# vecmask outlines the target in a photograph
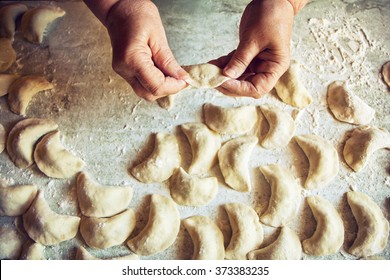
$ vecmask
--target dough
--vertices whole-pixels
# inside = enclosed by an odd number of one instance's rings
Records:
[[[90,253],[83,247],[78,247],[75,259],[78,260],[104,260],[94,256]],[[126,255],[126,256],[104,259],[105,260],[139,260],[139,257],[135,254]]]
[[[16,59],[16,53],[12,46],[12,42],[10,39],[4,38],[0,38],[0,72],[4,72],[7,70],[15,63]]]
[[[390,87],[390,61],[387,61],[382,67],[382,72],[381,70],[382,76],[382,77],[387,86]]]
[[[301,244],[298,235],[292,230],[285,226],[282,227],[279,235],[277,239],[271,244],[266,247],[257,250],[251,251],[248,255],[249,260],[301,260],[302,251]]]
[[[85,165],[83,161],[64,148],[60,140],[60,132],[57,130],[47,134],[40,140],[35,149],[34,154],[34,158],[36,163],[38,167],[43,173],[49,177],[58,178],[67,178],[71,177],[83,169],[84,165]]]
[[[37,186],[30,185],[10,186],[6,186],[2,185],[0,180],[0,216],[19,216],[24,214],[30,206],[37,194],[38,190]]]
[[[291,64],[289,68],[281,77],[276,84],[275,87],[276,92],[279,97],[284,103],[300,108],[304,108],[308,106],[312,103],[312,98],[310,94],[309,94],[300,78],[299,65],[297,61],[291,61]]]
[[[47,29],[53,21],[65,15],[65,11],[58,7],[47,6],[45,7],[40,7],[34,8],[29,10],[23,15],[21,23],[21,31],[24,38],[29,41],[33,43],[37,43],[41,44],[43,42],[43,38]]]
[[[294,121],[291,116],[282,110],[277,107],[273,105],[266,104],[260,106],[260,109],[264,115],[269,125],[269,129],[267,134],[265,136],[260,142],[261,146],[267,149],[275,149],[285,147],[289,143],[295,132],[295,126]]]
[[[30,238],[39,243],[46,246],[58,244],[61,242],[74,238],[77,234],[80,222],[80,218],[76,216],[62,215],[56,213],[51,210],[42,193],[38,193],[38,194],[34,201],[28,210],[23,216],[24,227]]]
[[[162,182],[170,178],[176,168],[180,167],[181,157],[178,142],[175,135],[164,133],[157,133],[155,136],[155,146],[153,151],[151,155],[141,163],[130,170],[131,174],[137,179],[141,182],[145,183]]]
[[[372,154],[378,150],[383,148],[390,149],[390,134],[387,130],[374,127],[366,126],[357,128],[353,131],[349,138],[346,142],[343,151],[343,155],[346,162],[355,172],[362,170],[367,164]]]
[[[17,167],[22,169],[26,168],[30,166],[34,163],[33,155],[35,146],[37,141],[44,135],[48,133],[57,129],[58,125],[53,121],[48,119],[30,118],[19,121],[11,130],[8,137],[7,144],[7,151],[11,159]]]
[[[5,95],[8,94],[8,90],[10,86],[14,81],[20,77],[18,74],[0,74],[0,97]]]
[[[176,96],[176,94],[173,94],[157,99],[157,102],[161,108],[166,109],[168,110],[172,108],[174,104],[174,100]]]
[[[311,196],[307,198],[308,204],[311,209],[317,224],[316,230],[312,236],[302,242],[304,252],[309,255],[321,256],[329,255],[337,253],[343,244],[344,240],[344,227],[342,219],[337,211],[329,201],[319,196]]]
[[[15,114],[24,115],[26,114],[26,110],[32,98],[39,92],[46,90],[53,89],[53,85],[49,82],[42,76],[37,76],[30,75],[22,77],[15,80],[10,86],[8,92],[8,101],[11,111],[15,113]]]
[[[94,181],[91,177],[84,172],[81,172],[77,178],[77,193],[80,209],[83,215],[90,217],[109,217],[117,214],[125,210],[130,203],[133,196],[133,189],[128,186],[119,187],[111,186],[103,186]]]
[[[305,182],[304,187],[307,189],[314,189],[328,185],[336,176],[339,170],[339,163],[338,154],[336,150],[332,144],[328,141],[319,136],[315,135],[311,135],[302,135],[294,137],[296,141],[305,154],[309,161],[310,166],[308,175]]]
[[[14,260],[18,259],[21,253],[23,244],[25,240],[25,239],[16,229],[7,227],[0,227],[0,260],[4,260],[8,259],[10,260]]]
[[[28,242],[27,246],[23,246],[27,248],[23,249],[22,254],[20,258],[22,260],[46,260],[45,256],[44,255],[45,246],[42,245],[38,243],[34,243]]]
[[[378,254],[384,250],[387,244],[389,235],[389,223],[382,212],[380,208],[370,197],[363,193],[354,191],[347,192],[347,200],[358,225],[358,231],[356,239],[348,251],[349,253],[358,257],[366,257]]]
[[[224,242],[223,235],[221,231],[211,219],[207,217],[203,216],[193,216],[183,220],[183,224],[189,233],[194,244],[194,251],[192,259],[195,260],[223,260],[225,255]]]
[[[227,108],[220,107],[209,103],[203,105],[204,120],[206,125],[211,129],[221,134],[244,134],[248,132],[253,128],[256,123],[258,119],[257,111],[255,106],[246,106]]]
[[[259,248],[263,240],[263,229],[258,216],[254,209],[244,204],[240,203],[229,203],[224,205],[224,207],[228,215],[230,223],[232,230],[232,236],[230,242],[226,249],[225,256],[226,259],[237,260],[247,260],[247,254],[251,251]]]
[[[226,142],[218,152],[219,165],[226,184],[232,188],[238,191],[245,192],[249,192],[251,189],[251,184],[249,168],[249,162],[251,153],[258,141],[257,137],[251,136],[240,136],[242,137],[235,138]]]
[[[4,6],[0,8],[0,37],[3,38],[7,38],[13,41],[16,27],[15,28],[15,23],[18,17],[22,15],[22,14],[28,10],[27,6],[23,4],[18,3],[16,4],[12,4]]]
[[[327,96],[327,100],[328,106],[335,118],[343,122],[360,125],[369,124],[374,117],[375,113],[375,110],[369,106],[361,99],[357,96],[351,93],[344,82],[337,81],[330,84],[328,88]]]
[[[138,255],[147,256],[155,254],[163,251],[173,244],[180,229],[180,214],[174,202],[171,198],[157,194],[153,194],[151,197],[149,217],[147,224],[143,230],[135,237],[129,240],[127,244],[132,251]]]
[[[267,181],[271,186],[272,193],[269,202],[267,210],[260,216],[260,221],[265,224],[275,227],[285,226],[293,220],[297,216],[301,200],[300,187],[296,182],[294,177],[291,175],[290,171],[278,165],[266,165],[260,167],[260,169]]]
[[[217,153],[221,146],[221,138],[219,134],[211,130],[205,125],[202,123],[188,123],[180,126],[183,132],[186,136],[191,146],[192,154],[192,160],[191,165],[189,168],[189,174],[203,174],[208,172],[217,161]]]
[[[177,204],[187,206],[202,206],[206,205],[212,201],[216,197],[218,190],[218,183],[217,178],[213,177],[204,178],[200,178],[196,176],[187,174],[184,170],[180,167],[173,175],[170,180],[170,192],[173,199]]]
[[[195,88],[215,88],[217,87],[230,78],[223,75],[221,69],[213,64],[205,63],[203,64],[193,65],[187,66],[183,66],[183,69],[187,71],[190,77],[190,78],[186,80],[190,87]]]
[[[1,123],[0,126],[0,154],[4,151],[6,142],[6,133],[5,129]]]
[[[88,245],[93,248],[105,249],[114,246],[122,244],[130,235],[134,229],[136,224],[136,219],[134,211],[131,209],[127,209],[121,213],[111,217],[107,218],[98,218],[88,217],[82,216],[80,224],[80,232],[82,236]]]

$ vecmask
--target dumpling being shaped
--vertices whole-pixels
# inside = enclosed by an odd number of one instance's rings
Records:
[[[300,78],[299,65],[298,61],[291,61],[290,67],[280,78],[277,82],[275,86],[276,93],[283,102],[292,106],[300,108],[304,108],[308,106],[312,103],[312,97],[308,92]]]
[[[75,259],[78,260],[103,260],[94,256],[85,249],[84,247],[80,246],[77,250]],[[135,254],[129,254],[131,255],[120,256],[122,257],[107,258],[103,259],[106,260],[139,260],[139,257]]]
[[[85,241],[90,247],[95,248],[104,249],[109,248],[113,246],[119,245],[126,241],[134,229],[136,224],[136,219],[134,211],[132,209],[128,209],[112,217],[104,218],[100,218],[88,217],[82,216],[80,224],[80,232]]]
[[[328,185],[336,176],[339,170],[339,161],[338,154],[334,146],[328,141],[319,136],[307,134],[308,135],[303,135],[295,136],[294,138],[298,144],[305,154],[309,161],[309,170],[304,186],[307,189],[314,189]]]
[[[343,155],[346,162],[355,172],[362,170],[367,164],[372,154],[378,150],[383,148],[390,149],[390,133],[384,129],[371,126],[366,126],[357,128],[352,132],[349,138],[346,142],[343,151]]]
[[[203,106],[204,121],[207,126],[211,129],[221,134],[244,134],[248,132],[253,128],[256,123],[258,119],[257,111],[255,106],[247,105],[249,106],[234,107],[226,108],[211,104],[212,103],[208,103]]]
[[[14,260],[18,259],[21,253],[23,244],[25,240],[24,236],[21,235],[17,230],[17,229],[10,227],[1,226],[0,229],[0,260]]]
[[[261,166],[260,169],[267,181],[271,186],[271,195],[267,209],[260,217],[260,221],[265,224],[275,227],[284,226],[293,221],[296,216],[297,216],[301,199],[300,187],[297,183],[289,170],[278,165],[273,164],[269,165]]]
[[[45,135],[39,142],[36,146],[34,153],[34,158],[36,163],[38,167],[43,173],[49,177],[58,178],[67,178],[71,177],[83,169],[84,165],[85,165],[83,161],[69,151],[65,149],[61,142],[60,137],[60,132],[56,130]]]
[[[216,88],[230,78],[222,74],[222,69],[212,64],[208,63],[203,63],[205,64],[191,65],[187,66],[183,66],[183,69],[187,71],[190,77],[186,81],[189,85],[189,87],[194,88]]]
[[[24,214],[30,206],[36,196],[38,192],[38,188],[33,185],[8,186],[3,186],[0,180],[0,216],[19,216]]]
[[[358,257],[366,257],[378,254],[384,250],[387,244],[389,235],[389,223],[385,217],[380,207],[367,195],[363,193],[355,191],[347,192],[347,201],[352,210],[353,216],[355,217],[358,227],[357,237],[348,251],[349,253]]]
[[[12,41],[10,39],[4,38],[0,38],[0,73],[5,71],[7,70],[15,63],[16,59],[16,53],[12,45]]]
[[[224,207],[228,215],[230,224],[232,229],[232,236],[228,246],[227,247],[225,253],[225,258],[233,260],[247,260],[247,254],[251,251],[259,248],[263,240],[263,229],[258,216],[254,209],[251,207],[241,203],[229,203],[224,205]]]
[[[215,223],[208,217],[199,215],[190,217],[183,220],[183,224],[189,233],[193,242],[194,246],[193,260],[223,260],[225,255],[224,242],[223,235],[221,231]]]
[[[335,81],[329,85],[327,93],[327,100],[328,106],[330,110],[333,114],[335,118],[343,122],[360,125],[364,125],[369,124],[374,117],[376,111],[368,105],[361,99],[357,96],[351,93],[347,86],[345,82]]]
[[[187,138],[191,146],[192,154],[192,161],[189,170],[189,174],[202,174],[207,173],[216,162],[217,160],[217,153],[221,146],[221,138],[219,134],[209,129],[205,124],[201,123],[187,123],[180,126],[180,127]]]
[[[176,238],[180,228],[180,214],[175,203],[171,198],[157,194],[152,194],[150,204],[149,216],[147,224],[138,235],[127,242],[128,247],[135,253],[138,255],[146,256],[155,254],[163,251],[173,244]]]
[[[48,133],[57,129],[58,125],[53,121],[48,119],[33,118],[29,118],[20,121],[12,128],[9,134],[7,142],[7,151],[11,159],[17,167],[22,169],[26,168],[30,166],[34,163],[33,155],[36,142],[44,135]]]
[[[23,4],[19,3],[15,3],[17,4],[12,4],[4,6],[0,8],[0,37],[3,38],[7,38],[13,40],[14,38],[15,31],[16,27],[15,28],[15,23],[18,17],[28,10],[27,6]]]
[[[155,136],[155,144],[153,152],[141,163],[130,169],[131,174],[138,180],[141,182],[146,183],[162,182],[170,178],[176,169],[180,166],[181,158],[178,142],[176,136],[172,134],[164,133],[157,133]]]
[[[128,206],[133,196],[133,189],[128,186],[103,186],[94,181],[86,172],[80,172],[77,178],[77,193],[80,209],[83,215],[90,217],[109,217],[117,214],[125,210]]]
[[[0,154],[4,151],[6,142],[6,138],[7,138],[5,129],[3,125],[1,123],[0,126]]]
[[[201,178],[194,175],[189,175],[185,170],[180,167],[174,174],[170,179],[170,190],[171,196],[176,203],[180,205],[191,206],[201,206],[206,205],[212,201],[216,197],[218,190],[218,182],[216,177]]]
[[[293,118],[288,114],[276,106],[268,104],[260,105],[260,109],[264,115],[269,125],[269,129],[267,134],[265,136],[260,142],[261,146],[267,149],[273,149],[285,147],[289,143],[295,132],[295,124]]]
[[[20,77],[18,74],[0,74],[0,97],[8,94],[8,91],[10,86],[14,81]]]
[[[23,214],[23,219],[24,227],[29,237],[36,242],[46,246],[58,244],[64,241],[74,238],[77,234],[80,222],[80,218],[76,216],[62,215],[53,212],[50,208],[44,197],[42,192],[39,192],[32,204],[25,214]]]
[[[218,152],[219,165],[226,184],[235,190],[243,192],[249,192],[251,189],[251,184],[249,168],[249,161],[251,153],[258,141],[257,137],[253,136],[240,136],[242,137],[235,138],[226,142]]]
[[[37,93],[42,91],[47,90],[53,89],[53,84],[49,82],[42,76],[31,75],[27,75],[19,78],[14,81],[10,86],[8,90],[8,101],[11,111],[15,113],[15,114],[24,115],[26,114],[26,110],[31,100]]]
[[[302,251],[301,243],[297,234],[292,230],[285,226],[281,228],[278,238],[272,243],[266,247],[256,250],[252,251],[248,253],[248,259],[251,260],[297,260],[301,259]]]
[[[317,256],[323,256],[337,253],[343,244],[344,240],[344,227],[343,222],[339,214],[332,204],[327,200],[319,196],[311,196],[307,198],[308,205],[311,209],[317,224],[314,234],[309,238],[302,242],[303,249],[306,254]]]
[[[21,25],[21,31],[24,38],[30,42],[35,43],[42,43],[46,30],[54,20],[63,16],[67,13],[59,7],[49,6],[44,7],[42,6],[40,7],[33,8],[24,13],[22,18]]]

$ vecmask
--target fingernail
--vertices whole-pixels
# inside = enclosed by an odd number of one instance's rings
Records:
[[[224,73],[225,75],[230,77],[233,78],[237,78],[237,72],[234,68],[230,68],[230,67],[226,69],[224,69]]]

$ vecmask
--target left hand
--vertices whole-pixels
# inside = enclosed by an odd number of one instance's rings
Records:
[[[291,4],[286,0],[253,0],[246,8],[241,19],[239,31],[240,42],[236,50],[225,56],[209,62],[223,69],[223,74],[233,79],[227,81],[216,89],[227,95],[234,96],[246,96],[255,98],[259,98],[271,90],[284,72],[288,69],[290,62],[290,44],[294,14],[294,10]]]

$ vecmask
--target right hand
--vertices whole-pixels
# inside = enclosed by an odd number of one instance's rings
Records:
[[[165,33],[157,7],[150,0],[123,0],[116,3],[111,9],[106,18],[106,26],[110,35],[113,52],[113,58],[112,63],[113,69],[129,83],[137,95],[149,101],[152,101],[167,95],[174,94],[185,88],[187,84],[184,80],[188,78],[188,74],[176,61],[168,45]]]

